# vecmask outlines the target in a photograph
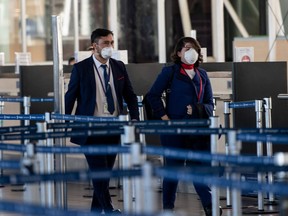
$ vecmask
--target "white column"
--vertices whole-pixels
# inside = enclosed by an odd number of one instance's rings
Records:
[[[212,34],[213,54],[213,58],[214,56],[216,62],[224,62],[225,60],[225,54],[224,35],[224,4],[223,0],[211,0],[212,22]]]
[[[109,16],[110,24],[109,22],[110,28],[110,30],[113,31],[114,39],[114,49],[117,50],[118,50],[118,17],[117,4],[118,0],[110,0],[110,5]]]
[[[74,53],[78,53],[79,51],[79,23],[78,19],[79,21],[78,6],[78,0],[74,0],[73,3],[74,3],[73,8],[74,26]]]
[[[166,63],[166,37],[165,18],[165,0],[157,0],[157,6],[158,24],[158,35],[159,53],[159,63]]]
[[[27,51],[27,43],[26,26],[26,0],[21,0],[21,30],[22,46],[22,52],[26,53]]]
[[[80,1],[81,7],[81,15],[80,13],[81,19],[80,18],[81,26],[81,30],[80,28],[81,35],[88,36],[90,36],[91,32],[90,26],[90,22],[89,5],[89,0],[82,0]]]
[[[191,30],[192,28],[190,16],[189,12],[189,8],[187,0],[178,0],[180,11],[181,18],[182,22],[183,32],[184,30],[184,36],[190,36],[191,34]]]
[[[69,34],[70,17],[71,7],[71,1],[73,0],[65,0],[64,4],[63,15],[63,31],[62,29],[63,36],[68,36]]]

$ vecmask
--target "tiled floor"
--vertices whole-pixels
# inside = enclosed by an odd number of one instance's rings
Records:
[[[68,209],[73,210],[89,211],[91,200],[91,190],[88,183],[67,183],[67,197]],[[204,212],[198,199],[197,195],[189,193],[177,193],[175,215],[188,216],[204,216]],[[272,216],[281,215],[278,213],[269,213],[270,210],[277,211],[279,207],[278,205],[274,206],[265,206],[266,211],[262,212],[257,212],[257,199],[255,198],[242,197],[242,201],[243,209],[242,214],[250,216],[255,215],[259,216],[264,215]],[[29,196],[26,192],[16,192],[13,190],[18,189],[23,187],[21,186],[7,186],[0,188],[0,200],[24,201],[28,202]],[[111,193],[113,201],[115,208],[123,209],[123,197],[122,190],[117,188],[111,188]],[[220,200],[221,204],[223,208],[223,216],[232,216],[232,210],[228,208],[225,208],[227,202],[223,199]],[[161,191],[155,191],[155,195],[157,210],[159,212],[161,212]],[[17,216],[20,214],[14,214],[2,212],[0,210],[0,216]],[[39,198],[34,193],[33,198],[35,200],[39,200]],[[250,211],[253,213],[247,213]]]

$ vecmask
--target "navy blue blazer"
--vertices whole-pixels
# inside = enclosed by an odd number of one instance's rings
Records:
[[[75,64],[71,73],[70,81],[68,87],[68,89],[65,95],[65,114],[71,114],[75,103],[77,100],[77,105],[75,115],[93,116],[94,114],[96,103],[96,86],[94,69],[93,64],[93,58],[92,56],[84,60]],[[137,97],[133,89],[127,73],[126,68],[123,62],[110,58],[109,60],[112,70],[114,82],[115,91],[117,96],[118,104],[120,111],[119,115],[124,114],[123,103],[123,98],[127,105],[131,119],[135,119],[139,120],[139,114]],[[71,142],[78,144],[85,144],[87,137],[84,138],[72,138]]]
[[[197,104],[201,104],[207,116],[212,116],[213,112],[213,95],[210,81],[206,72],[204,69],[198,68],[197,69],[200,75],[200,76],[196,74],[192,81],[186,73],[180,73],[180,64],[175,64],[168,66],[164,67],[161,72],[158,76],[147,95],[147,98],[154,112],[157,117],[161,117],[167,114],[170,119],[200,118],[198,111]],[[171,76],[173,76],[170,89],[170,93],[168,99],[166,109],[164,106],[161,99],[162,92],[166,89],[171,79]],[[187,115],[187,105],[192,105],[193,113],[192,111],[192,116]],[[200,90],[200,77],[202,81],[202,90],[199,100],[198,98]]]

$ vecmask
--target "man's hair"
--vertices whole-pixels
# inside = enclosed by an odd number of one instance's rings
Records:
[[[104,37],[109,35],[110,33],[113,37],[113,32],[107,29],[103,29],[100,28],[96,29],[92,32],[91,37],[91,44],[95,42],[99,42],[97,41],[100,37]]]
[[[73,56],[69,58],[68,61],[68,65],[72,64],[70,63],[74,61],[75,61],[75,56],[74,58]]]

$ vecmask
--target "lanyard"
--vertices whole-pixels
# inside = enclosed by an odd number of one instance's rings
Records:
[[[93,65],[96,71],[100,81],[102,88],[104,93],[106,94],[106,92],[110,85],[109,82],[110,84],[110,73],[111,75],[110,71],[110,67],[109,66],[108,75],[108,79],[107,77],[108,83],[105,83],[105,85],[105,87],[104,87],[103,80],[102,80],[99,72],[95,64],[95,62],[93,62]],[[104,71],[104,68],[103,69]],[[105,79],[104,81],[105,82]]]
[[[198,100],[198,102],[200,102],[202,91],[203,91],[202,86],[202,79],[198,70],[196,68],[195,70],[196,72],[199,77],[200,81],[200,88],[199,92],[197,96]],[[194,84],[196,92],[197,94],[197,89],[195,85]]]
[[[198,102],[200,102],[201,96],[203,90],[202,87],[203,89],[202,84],[202,79],[199,72],[196,68],[194,68],[195,72],[198,76],[200,81],[200,87],[199,94],[196,87],[193,81],[192,82],[194,86],[197,96]],[[181,71],[182,69],[184,73],[188,76],[189,76],[183,67],[181,65]]]

